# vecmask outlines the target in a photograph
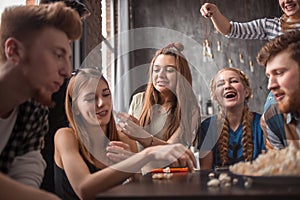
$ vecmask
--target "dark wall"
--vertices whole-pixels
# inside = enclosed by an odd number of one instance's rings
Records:
[[[198,96],[202,97],[203,105],[210,99],[208,86],[212,77],[219,69],[230,66],[228,60],[231,59],[233,67],[241,68],[250,78],[254,92],[254,96],[250,103],[250,108],[255,111],[262,112],[264,103],[268,92],[266,88],[267,82],[264,73],[264,68],[257,65],[256,60],[257,53],[261,47],[266,41],[250,40],[229,39],[216,32],[212,24],[211,20],[203,18],[199,11],[202,4],[208,1],[190,0],[131,0],[132,10],[131,9],[132,19],[132,30],[137,29],[145,29],[145,27],[159,27],[165,29],[160,29],[154,28],[140,32],[134,35],[134,39],[132,43],[133,48],[131,68],[143,66],[142,78],[131,77],[133,82],[140,82],[140,79],[147,80],[147,70],[150,62],[155,50],[169,43],[178,41],[184,43],[185,47],[184,53],[188,60],[193,73],[193,87]],[[266,17],[281,16],[281,11],[277,0],[216,0],[208,2],[216,3],[223,14],[230,20],[239,21],[248,21],[253,19]],[[205,40],[209,40],[214,57],[213,59],[203,56],[203,44]],[[249,61],[253,61],[253,72],[250,70]],[[221,45],[221,51],[218,51],[217,46],[218,40]],[[244,59],[244,64],[240,60],[240,53]],[[133,84],[133,87],[138,87],[140,84]]]

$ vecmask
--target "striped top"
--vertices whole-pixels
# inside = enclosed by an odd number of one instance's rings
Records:
[[[258,19],[247,22],[239,23],[241,22],[234,22],[232,21],[230,22],[232,26],[231,31],[228,35],[225,36],[228,38],[249,39],[269,40],[273,39],[278,36],[284,33],[282,29],[282,17],[278,18],[266,18]],[[300,23],[295,23],[293,29],[300,29]]]

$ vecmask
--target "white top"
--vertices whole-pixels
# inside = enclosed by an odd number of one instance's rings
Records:
[[[151,109],[152,109],[151,123],[145,127],[144,128],[146,131],[158,138],[164,141],[163,137],[164,133],[162,131],[168,116],[169,112],[166,112],[161,105],[153,105]],[[135,118],[139,119],[142,109],[143,106],[144,92],[142,92],[134,95],[128,112],[129,114],[134,116]],[[191,139],[194,139],[196,132],[195,132],[197,128],[197,114],[196,110],[194,110],[192,115],[191,124],[191,130],[192,130],[194,135],[193,135]],[[186,144],[186,140],[185,142],[181,135],[174,135],[171,137],[173,137],[172,141],[175,143],[179,143]],[[139,145],[139,150],[141,150],[140,146]]]
[[[1,137],[0,144],[0,153],[1,153],[6,145],[11,134],[15,123],[17,118],[17,109],[14,109],[8,117],[4,119],[0,117],[0,131],[1,129],[0,136]]]
[[[12,163],[7,174],[9,176],[13,179],[17,181],[34,187],[39,188],[42,182],[42,178],[44,175],[44,171],[46,167],[46,163],[43,158],[40,151],[31,151],[21,156],[17,156]],[[0,153],[2,152],[6,145],[12,132],[14,126],[16,121],[18,112],[17,113],[17,108],[12,111],[12,112],[6,119],[0,118]]]

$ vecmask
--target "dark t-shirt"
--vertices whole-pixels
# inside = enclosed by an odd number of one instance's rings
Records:
[[[79,200],[79,198],[74,191],[68,179],[64,170],[56,165],[55,161],[54,164],[54,178],[55,194],[56,194],[61,198],[64,200]],[[89,169],[90,173],[94,173],[100,170],[96,168],[96,167],[89,163],[90,162],[85,161]]]

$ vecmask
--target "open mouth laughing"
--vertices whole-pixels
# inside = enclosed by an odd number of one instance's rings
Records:
[[[227,92],[222,96],[226,99],[231,99],[236,97],[237,95],[237,93],[233,91],[229,91],[231,92]]]

